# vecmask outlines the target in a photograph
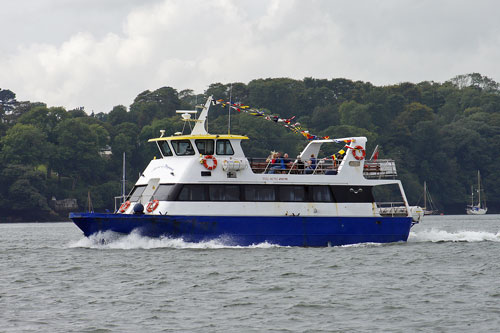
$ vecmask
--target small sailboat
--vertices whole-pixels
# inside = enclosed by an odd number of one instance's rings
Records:
[[[423,203],[423,207],[424,215],[434,215],[438,214],[438,210],[436,208],[434,204],[431,196],[426,184],[426,181],[424,181]]]
[[[483,198],[481,201],[481,191],[484,191],[481,188],[480,172],[478,169],[477,179],[478,181],[477,190],[478,197],[477,204],[474,204],[474,191],[475,193],[473,186],[471,189],[471,205],[468,205],[466,209],[466,213],[469,215],[482,215],[486,214],[487,210],[486,203],[483,194]]]

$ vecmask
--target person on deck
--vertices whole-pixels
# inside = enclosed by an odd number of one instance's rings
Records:
[[[284,170],[288,169],[290,166],[291,162],[287,153],[284,153],[283,158],[281,160],[281,169]]]
[[[316,168],[317,161],[314,155],[315,154],[311,154],[311,157],[309,161],[308,162],[309,165],[308,165],[307,169],[311,170],[315,170]]]
[[[300,155],[298,155],[295,163],[297,167],[297,173],[299,174],[303,174],[304,172],[304,167],[305,167],[304,163],[301,159]]]
[[[278,171],[285,168],[282,168],[283,159],[280,152],[279,151],[276,155],[275,159],[273,159],[271,168],[269,173],[272,174],[273,174],[277,171]]]

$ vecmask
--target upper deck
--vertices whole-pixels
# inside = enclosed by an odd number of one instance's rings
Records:
[[[136,184],[146,184],[150,178],[158,179],[162,183],[228,182],[269,183],[275,182],[294,183],[314,183],[365,184],[374,180],[394,183],[396,172],[395,163],[391,160],[366,160],[366,137],[310,140],[302,152],[295,159],[286,156],[246,157],[241,145],[241,140],[247,140],[248,136],[227,134],[208,134],[206,119],[213,99],[209,98],[198,119],[190,119],[194,111],[179,111],[185,121],[196,123],[189,135],[178,133],[172,136],[164,136],[164,130],[160,137],[148,140],[157,144],[161,159],[153,159]],[[341,143],[340,153],[334,153],[339,147]],[[327,145],[334,145],[330,149]]]

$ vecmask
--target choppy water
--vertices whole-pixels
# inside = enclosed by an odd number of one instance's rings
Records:
[[[0,332],[429,332],[499,332],[500,325],[500,214],[477,217],[461,216],[428,217],[413,229],[408,243],[372,244],[326,248],[292,248],[261,244],[250,247],[227,247],[217,242],[192,244],[170,239],[151,239],[133,235],[122,237],[106,234],[88,239],[71,223],[31,224],[0,224]]]

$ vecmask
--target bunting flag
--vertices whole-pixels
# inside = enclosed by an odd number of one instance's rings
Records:
[[[286,119],[280,118],[279,116],[275,115],[266,114],[265,112],[240,103],[231,103],[220,99],[215,101],[214,105],[219,104],[224,107],[228,106],[232,109],[238,112],[243,112],[256,117],[262,117],[267,120],[282,124],[286,128],[290,130],[295,133],[299,133],[303,135],[307,140],[317,140],[322,139],[326,140],[330,139],[330,136],[324,136],[322,137],[311,134],[309,131],[302,128],[300,123],[295,121],[296,115]],[[335,140],[336,143],[345,143],[345,146],[335,154],[331,155],[331,158],[335,161],[343,159],[347,149],[355,149],[347,145],[349,145],[353,140],[346,139],[344,140]]]
[[[266,114],[265,112],[240,103],[231,103],[220,99],[216,100],[214,104],[219,104],[223,107],[229,106],[232,109],[238,112],[243,112],[256,117],[262,117],[267,120],[282,124],[286,128],[290,130],[295,133],[300,133],[308,140],[330,139],[330,136],[323,136],[323,137],[310,134],[308,130],[304,130],[299,122],[295,122],[296,115],[286,119],[285,119],[275,115]]]

